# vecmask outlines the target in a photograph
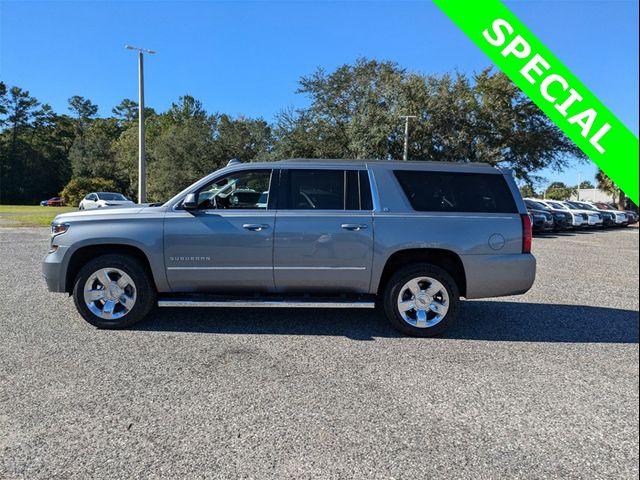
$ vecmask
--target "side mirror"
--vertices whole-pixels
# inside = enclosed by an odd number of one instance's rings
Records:
[[[197,209],[197,201],[196,196],[194,193],[191,193],[187,194],[182,203],[182,207],[186,210],[193,210]]]

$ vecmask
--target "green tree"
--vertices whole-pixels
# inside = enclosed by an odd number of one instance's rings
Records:
[[[425,75],[408,72],[395,63],[359,59],[352,65],[342,65],[330,74],[319,68],[313,75],[301,77],[299,92],[310,97],[310,107],[294,111],[284,111],[276,118],[274,155],[344,158],[368,158],[397,159],[402,157],[404,137],[402,115],[417,115],[410,127],[409,159],[465,162],[478,161],[512,168],[518,178],[530,183],[538,180],[536,173],[545,168],[562,171],[573,159],[585,159],[584,155],[505,75],[486,69],[471,78],[464,74]]]
[[[7,92],[7,88],[4,82],[0,81],[0,127],[4,126],[5,120],[5,116],[7,112],[7,108],[6,106],[7,102],[7,98],[6,96]]]
[[[74,139],[74,127],[68,116],[55,114],[49,105],[44,104],[41,109],[35,112],[34,119],[29,141],[34,152],[29,166],[24,172],[30,176],[28,182],[30,194],[28,201],[32,202],[58,194],[64,184],[68,182],[71,172],[68,154],[71,145]]]
[[[280,112],[276,117],[276,122],[273,127],[273,148],[271,152],[272,157],[276,159],[297,158],[318,158],[322,157],[321,144],[318,140],[318,136],[313,132],[314,126],[314,122],[311,114],[304,110],[295,110],[290,108]]]
[[[83,163],[79,163],[74,164],[74,176],[89,176],[98,177],[113,180],[120,189],[125,189],[128,185],[128,178],[123,177],[121,172],[116,167],[116,157],[114,146],[122,131],[117,120],[113,118],[100,119],[93,121],[88,127],[84,135],[84,155],[90,161]]]
[[[531,185],[525,184],[519,188],[521,195],[525,198],[529,198],[536,197],[537,195],[535,191]]]
[[[544,193],[546,198],[557,200],[566,200],[570,198],[576,191],[576,187],[569,187],[562,182],[552,182],[547,188]]]
[[[243,161],[259,160],[268,158],[269,151],[271,147],[272,137],[271,129],[267,122],[261,119],[251,119],[244,117],[233,119],[227,115],[214,116],[214,154],[218,164],[224,164],[229,160],[233,158]]]
[[[626,196],[622,190],[599,168],[595,176],[597,184],[599,189],[611,194],[614,200],[619,209],[624,210],[626,207]]]
[[[359,58],[354,65],[342,65],[329,75],[321,68],[314,73],[301,78],[298,92],[307,95],[312,103],[307,110],[296,116],[309,122],[305,131],[312,139],[316,156],[330,158],[351,158],[355,159],[376,158],[391,158],[392,144],[397,139],[393,132],[399,124],[399,96],[401,92],[400,85],[406,76],[406,72],[393,62],[380,62]],[[302,149],[308,151],[308,140],[304,140]],[[281,127],[287,119],[279,118]],[[294,126],[293,132],[300,130]],[[280,136],[286,133],[280,130]],[[291,137],[287,141],[291,146]]]
[[[73,206],[77,206],[84,197],[89,193],[99,191],[112,191],[116,189],[115,183],[111,180],[98,177],[75,177],[69,181],[60,194],[61,197],[65,198],[67,203]]]
[[[91,167],[90,166],[91,158],[89,158],[86,150],[85,139],[85,135],[93,119],[97,113],[98,107],[88,99],[77,95],[71,97],[68,101],[69,109],[74,115],[76,131],[75,139],[69,154],[73,169],[74,175],[85,175]]]
[[[130,99],[123,99],[119,105],[115,106],[111,111],[120,122],[125,123],[130,122],[138,118],[138,103]]]
[[[148,193],[150,201],[161,201],[169,198],[196,180],[216,169],[220,164],[215,155],[213,133],[214,135],[215,120],[207,115],[200,102],[191,96],[185,95],[172,105],[167,113],[159,116],[157,128],[149,142],[148,185]]]
[[[581,182],[579,186],[580,189],[592,189],[596,188],[589,180],[585,180]]]
[[[19,203],[24,201],[28,195],[29,185],[25,176],[29,161],[33,159],[35,155],[29,141],[31,137],[31,123],[34,119],[35,113],[39,103],[35,98],[30,96],[29,92],[16,87],[12,87],[4,95],[2,100],[4,115],[2,123],[7,127],[0,139],[0,203]]]
[[[138,103],[130,99],[123,99],[120,104],[114,107],[112,111],[120,126],[124,126],[131,122],[137,121],[139,115],[138,108]],[[157,115],[154,109],[149,107],[144,108],[145,119],[153,117]]]

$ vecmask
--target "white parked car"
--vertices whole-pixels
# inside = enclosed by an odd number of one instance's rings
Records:
[[[589,217],[587,213],[582,213],[569,209],[564,203],[559,201],[543,200],[536,199],[536,201],[542,203],[552,209],[561,210],[570,215],[571,219],[571,223],[573,227],[586,227],[589,221]]]
[[[604,209],[600,208],[592,202],[573,202],[573,203],[583,207],[590,210],[599,212],[603,215],[609,214],[612,218],[612,223],[617,226],[623,226],[628,224],[628,216],[624,211],[620,211],[612,209]]]
[[[135,205],[135,203],[119,193],[109,192],[93,192],[86,195],[84,199],[80,202],[79,207],[80,210],[86,210],[105,207],[116,206],[122,207]]]
[[[580,212],[587,213],[588,217],[588,226],[597,226],[602,227],[604,223],[604,219],[602,214],[598,212],[592,210],[580,208],[581,207],[574,205],[572,202],[566,201],[562,203],[572,210]]]
[[[584,210],[575,206],[568,202],[563,202],[556,200],[547,200],[546,203],[554,206],[552,207],[568,211],[575,214],[580,214],[584,221],[584,226],[595,227],[600,226],[601,228],[603,222],[602,215],[596,212],[589,210]]]

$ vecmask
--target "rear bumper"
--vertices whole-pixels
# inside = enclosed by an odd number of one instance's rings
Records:
[[[535,280],[536,266],[536,258],[530,254],[508,254],[506,255],[465,255],[461,257],[465,270],[466,278],[466,298],[483,298],[516,295],[525,293],[531,288]]]

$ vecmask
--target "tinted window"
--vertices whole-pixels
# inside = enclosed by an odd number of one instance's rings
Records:
[[[271,170],[256,170],[250,171],[246,170],[232,173],[217,179],[204,187],[198,192],[198,209],[267,209],[271,175]]]
[[[123,201],[128,200],[123,195],[118,193],[104,192],[100,192],[96,195],[102,200]]]
[[[367,172],[358,170],[308,170],[288,170],[285,190],[287,194],[283,201],[292,209],[347,210],[371,210],[371,194],[368,179]]]
[[[555,207],[561,209],[565,210],[568,210],[568,207],[566,205],[559,203],[551,203],[552,206],[557,206]]]
[[[373,208],[372,203],[371,188],[370,186],[368,172],[360,170],[359,173],[360,197],[361,199],[361,210],[372,210]]]
[[[346,174],[347,178],[346,199],[346,210],[360,210],[360,193],[358,173],[357,171],[347,171]]]
[[[345,174],[343,170],[289,170],[288,206],[292,209],[318,209],[341,210],[345,209]]]
[[[399,170],[394,172],[402,188],[413,208],[418,211],[451,212],[461,212],[510,213],[517,213],[517,209],[508,185],[502,175],[492,174],[416,171]]]
[[[542,210],[547,210],[550,208],[538,202],[527,200],[525,200],[525,204],[530,208]]]

